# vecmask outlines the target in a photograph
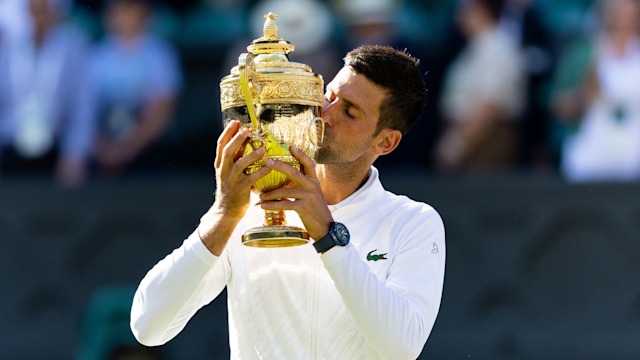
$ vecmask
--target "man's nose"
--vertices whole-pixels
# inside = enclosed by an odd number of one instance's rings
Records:
[[[333,110],[335,103],[336,102],[330,102],[326,100],[324,101],[322,112],[322,117],[324,121],[326,126],[331,126],[333,123],[332,116],[334,111]]]

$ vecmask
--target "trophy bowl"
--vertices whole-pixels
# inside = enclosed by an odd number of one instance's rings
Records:
[[[232,120],[239,120],[244,127],[253,129],[249,137],[238,152],[237,157],[245,156],[264,146],[266,155],[246,168],[245,173],[250,174],[260,169],[270,159],[281,161],[303,171],[301,164],[290,153],[289,146],[296,146],[309,156],[313,158],[323,139],[324,125],[321,116],[324,81],[320,75],[312,73],[309,66],[289,61],[287,54],[295,49],[292,44],[278,37],[277,33],[276,14],[270,13],[265,15],[264,36],[253,41],[246,49],[250,52],[239,55],[238,65],[232,68],[230,74],[222,78],[220,83],[222,116],[224,127]],[[266,248],[295,246],[305,244],[310,241],[308,232],[303,228],[287,225],[284,211],[272,210],[265,210],[264,225],[247,230],[242,237],[243,245]],[[293,186],[293,182],[283,173],[273,170],[255,183],[252,190],[259,193],[266,192],[279,188]]]

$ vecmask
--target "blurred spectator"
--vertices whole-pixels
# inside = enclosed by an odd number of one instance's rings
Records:
[[[167,129],[173,116],[181,83],[181,75],[176,55],[172,47],[164,40],[150,33],[146,28],[152,12],[150,0],[114,0],[109,3],[106,14],[107,35],[97,47],[94,58],[92,71],[97,90],[100,124],[95,153],[95,159],[101,172],[110,176],[120,175],[131,167],[158,166],[158,154],[154,152],[154,145]]]
[[[536,5],[537,0],[506,0],[500,19],[500,26],[518,45],[523,53],[526,74],[527,92],[525,110],[521,119],[519,135],[520,135],[519,158],[521,164],[526,166],[541,167],[548,167],[550,159],[548,138],[550,116],[548,94],[555,58],[553,48],[554,44],[551,36],[543,23],[542,14]]]
[[[0,161],[1,171],[5,176],[20,173],[54,173],[64,185],[76,185],[82,182],[86,175],[86,160],[89,156],[94,129],[92,93],[87,74],[88,42],[82,34],[62,23],[62,18],[67,13],[70,3],[65,0],[30,0],[28,4],[32,27],[26,37],[7,40],[4,61],[0,62],[0,99]]]
[[[361,45],[384,45],[393,47],[397,49],[405,49],[415,57],[422,59],[424,54],[421,44],[415,44],[400,35],[400,22],[402,3],[397,0],[330,0],[343,33],[342,42],[342,52],[347,52]]]
[[[517,128],[516,120],[521,112],[524,100],[524,71],[519,51],[512,41],[501,31],[498,25],[502,2],[497,0],[465,0],[460,2],[457,15],[458,24],[469,42],[447,72],[442,99],[443,114],[445,118],[444,131],[436,149],[437,165],[441,171],[478,171],[482,172],[508,169],[513,165],[516,156]]]
[[[640,6],[637,0],[609,0],[599,4],[602,23],[599,31],[586,42],[578,43],[563,55],[554,84],[553,108],[557,117],[566,124],[570,131],[562,144],[561,169],[565,177],[572,181],[622,180],[640,179]]]
[[[333,15],[330,10],[323,2],[316,0],[265,0],[256,4],[251,11],[250,18],[251,33],[254,38],[263,36],[264,15],[269,12],[273,12],[278,15],[277,23],[279,28],[279,36],[295,45],[295,51],[290,54],[291,61],[299,62],[309,65],[315,73],[319,73],[326,79],[332,79],[342,66],[341,58],[343,54],[332,38],[334,27]],[[237,64],[238,51],[234,56]],[[249,45],[249,41],[244,46]]]
[[[397,0],[333,0],[332,3],[338,16],[342,21],[345,27],[345,49],[350,50],[360,45],[384,45],[393,46],[397,45],[398,33],[396,28],[398,17],[398,12],[400,5]]]

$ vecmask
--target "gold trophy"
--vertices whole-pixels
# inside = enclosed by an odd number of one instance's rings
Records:
[[[237,156],[245,156],[263,146],[267,149],[265,155],[259,160],[250,165],[244,172],[251,174],[264,166],[267,158],[281,161],[301,170],[301,164],[290,154],[289,147],[294,145],[313,158],[323,139],[324,123],[321,117],[324,84],[321,76],[312,72],[308,65],[288,61],[288,54],[295,49],[294,45],[278,36],[277,15],[269,12],[265,17],[264,36],[254,40],[247,48],[248,52],[239,56],[238,65],[232,68],[230,74],[223,77],[220,83],[220,98],[224,127],[232,120],[239,120],[243,127],[252,128],[249,138]],[[265,221],[263,225],[246,231],[242,237],[243,245],[266,248],[298,246],[310,242],[308,232],[304,229],[286,224],[284,211],[265,210]],[[292,181],[280,172],[273,170],[254,185],[253,190],[259,193],[293,185]]]

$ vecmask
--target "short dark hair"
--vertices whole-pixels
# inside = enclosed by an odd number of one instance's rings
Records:
[[[363,45],[347,53],[344,59],[345,66],[350,66],[359,74],[363,75],[369,80],[387,91],[387,95],[380,107],[380,115],[377,126],[376,134],[384,128],[396,129],[406,134],[421,115],[424,105],[426,93],[424,79],[419,66],[419,60],[404,51],[397,50],[391,47],[375,45]]]

